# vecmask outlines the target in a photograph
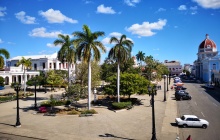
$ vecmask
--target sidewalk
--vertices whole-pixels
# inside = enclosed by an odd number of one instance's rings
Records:
[[[99,114],[91,117],[87,117],[69,116],[68,115],[52,117],[50,116],[44,116],[41,114],[34,115],[34,111],[26,111],[25,107],[29,106],[34,103],[34,100],[20,100],[20,121],[22,126],[18,128],[13,127],[16,121],[16,101],[9,102],[0,104],[0,139],[2,133],[20,136],[25,136],[26,138],[35,139],[60,140],[60,139],[73,140],[118,140],[122,139],[133,140],[150,140],[152,136],[152,120],[151,107],[149,106],[151,97],[147,95],[135,95],[134,97],[140,98],[143,104],[144,105],[136,106],[130,110],[127,110],[116,113],[101,106],[97,107],[93,106],[92,108],[96,110]],[[176,101],[172,99],[174,91],[167,92],[167,101],[163,103],[164,89],[162,84],[162,90],[158,90],[158,94],[155,97],[156,135],[158,140],[175,140],[178,133],[178,127],[172,125],[175,121],[177,110],[176,105]],[[60,90],[59,92],[37,93],[37,97],[48,97],[52,94],[61,94]],[[40,102],[44,100],[39,100],[36,102]]]

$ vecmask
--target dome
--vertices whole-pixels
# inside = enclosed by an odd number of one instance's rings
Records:
[[[213,51],[217,51],[216,45],[215,42],[210,39],[209,40],[209,36],[210,35],[206,34],[206,39],[200,43],[202,44],[199,45],[199,49],[212,49]]]

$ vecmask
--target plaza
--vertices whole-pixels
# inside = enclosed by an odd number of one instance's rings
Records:
[[[20,99],[20,117],[21,127],[17,128],[14,127],[16,120],[16,101],[9,102],[0,104],[0,136],[6,134],[11,136],[19,136],[23,138],[30,139],[38,139],[57,140],[62,139],[73,140],[97,140],[101,139],[116,140],[122,139],[133,140],[147,140],[151,139],[152,135],[152,116],[150,104],[150,95],[135,95],[131,97],[136,97],[140,99],[143,104],[133,108],[129,110],[124,110],[117,112],[110,110],[103,106],[92,106],[92,109],[95,109],[99,114],[87,117],[80,117],[77,115],[68,115],[46,116],[42,114],[37,113],[33,110],[27,110],[34,102],[34,97],[30,97],[27,99]],[[155,105],[156,127],[156,135],[158,140],[162,140],[175,139],[178,135],[178,127],[176,127],[174,121],[177,116],[177,111],[176,100],[173,100],[174,91],[167,91],[167,101],[163,102],[164,91],[162,85],[162,90],[158,90],[157,95],[155,98]],[[38,102],[41,102],[46,99],[52,94],[61,94],[64,90],[61,90],[57,92],[47,92],[49,93],[38,92],[37,95]],[[84,100],[83,102],[88,102]]]

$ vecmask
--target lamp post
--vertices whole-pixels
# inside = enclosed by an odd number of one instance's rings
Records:
[[[164,103],[166,100],[166,75],[163,75],[164,81]]]
[[[169,91],[168,85],[168,81],[169,75],[167,75],[167,91]]]
[[[97,92],[96,88],[94,88],[94,104],[96,101],[96,96]]]
[[[34,81],[35,85],[35,99],[34,108],[37,109],[36,94],[36,90],[37,78],[38,75],[36,75],[35,78],[35,83]]]
[[[154,84],[153,88],[149,86],[148,87],[148,91],[150,96],[151,94],[151,98],[152,112],[152,136],[151,140],[157,140],[156,135],[155,119],[155,115],[154,104],[154,95],[158,94],[157,93],[157,90],[155,85]]]
[[[46,81],[47,75],[45,68],[44,71],[44,83],[45,89],[45,93],[47,93],[46,85]]]
[[[16,94],[17,106],[17,114],[15,127],[21,127],[20,119],[19,114],[19,92],[21,89],[21,84],[15,84],[14,87],[15,92],[16,90]]]
[[[171,75],[170,73],[169,76],[169,84],[170,86]]]

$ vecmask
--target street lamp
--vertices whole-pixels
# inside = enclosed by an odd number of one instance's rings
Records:
[[[94,88],[94,104],[96,101],[96,96],[97,92],[96,88]]]
[[[35,101],[34,108],[37,109],[36,94],[36,90],[37,78],[38,75],[35,76],[35,82],[34,80],[35,86]]]
[[[148,91],[150,96],[151,94],[151,98],[152,112],[152,136],[151,140],[157,140],[156,135],[155,119],[155,115],[154,104],[154,95],[158,94],[157,93],[157,89],[155,85],[153,87],[149,86],[148,87]]]
[[[17,106],[17,114],[15,127],[21,127],[20,119],[19,114],[19,92],[21,89],[21,84],[15,84],[14,87],[15,92],[16,90],[16,94]]]
[[[44,81],[45,93],[47,93],[46,84],[46,80],[47,74],[45,68],[44,70]]]
[[[169,84],[170,86],[171,75],[170,73],[169,76]]]
[[[164,103],[166,100],[166,77],[168,76],[164,75],[163,74],[164,82]]]
[[[169,91],[168,85],[168,81],[169,75],[167,75],[167,91]]]

